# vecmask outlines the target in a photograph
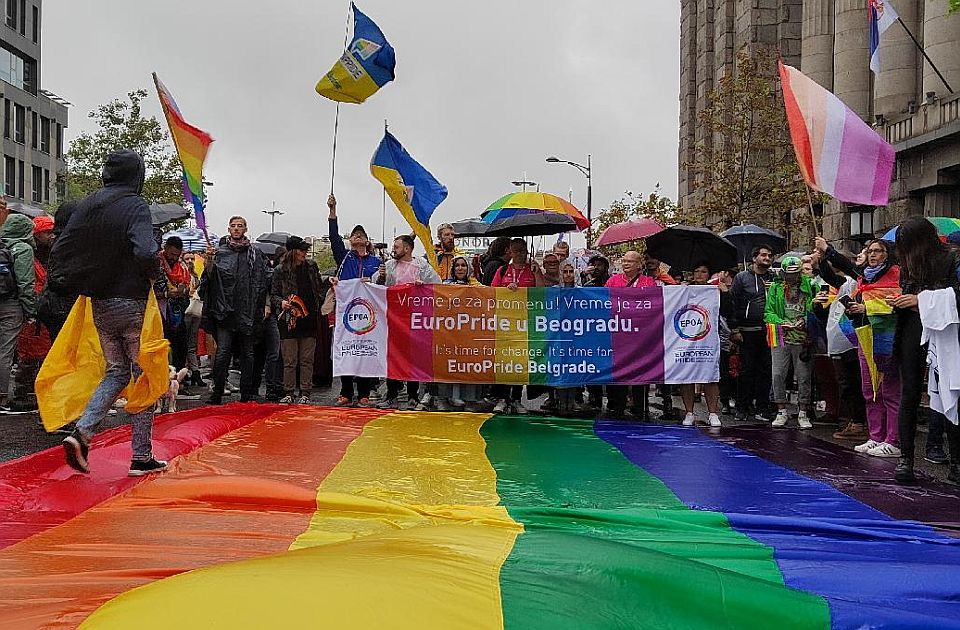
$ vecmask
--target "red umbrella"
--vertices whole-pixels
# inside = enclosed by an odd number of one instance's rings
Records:
[[[632,220],[612,225],[603,231],[595,245],[600,247],[621,244],[647,238],[665,229],[665,227],[658,222],[647,218],[643,218],[636,220]]]

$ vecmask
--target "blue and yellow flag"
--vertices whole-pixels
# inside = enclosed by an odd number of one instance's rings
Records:
[[[315,89],[320,95],[335,101],[360,104],[395,78],[395,52],[377,25],[351,3],[351,8],[353,12],[354,36],[348,47],[333,67],[317,84]]]
[[[430,227],[430,220],[434,211],[445,199],[448,193],[446,187],[413,158],[407,152],[393,135],[386,132],[371,161],[371,173],[379,181],[425,247],[428,259],[434,268],[438,268]]]

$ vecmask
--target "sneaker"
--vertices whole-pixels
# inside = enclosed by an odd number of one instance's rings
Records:
[[[691,413],[687,413],[683,421],[682,422],[682,426],[690,427],[695,426],[696,418],[695,414]]]
[[[146,475],[163,471],[167,468],[167,462],[151,458],[150,460],[144,461],[139,461],[135,460],[131,462],[130,468],[128,472],[128,476],[134,477]]]
[[[507,403],[505,399],[499,399],[494,407],[492,412],[496,414],[501,414],[505,412],[507,407]]]
[[[296,403],[294,404],[302,405],[306,405],[311,403],[309,396],[308,396],[303,395],[296,399]]]
[[[353,403],[350,398],[343,396],[338,396],[334,403],[334,406],[341,407],[345,407],[349,406]]]
[[[286,395],[279,400],[279,404],[283,404],[287,405],[294,404],[294,399],[292,395]]]
[[[798,415],[798,422],[800,430],[805,430],[813,428],[811,421],[805,411],[800,411]]]
[[[871,456],[885,458],[891,458],[895,457],[899,458],[901,455],[901,450],[895,446],[884,442],[867,451],[867,454]]]
[[[832,437],[835,439],[846,440],[856,440],[858,441],[868,437],[866,427],[860,423],[850,422],[841,430],[834,433]]]
[[[949,460],[941,447],[931,447],[926,450],[924,457],[925,461],[940,465],[948,463]]]
[[[718,414],[714,413],[710,413],[708,418],[708,422],[711,427],[721,427],[722,425],[721,420]]]
[[[420,400],[420,405],[425,408],[430,407],[433,400],[433,396],[429,393],[425,393]]]
[[[871,439],[864,443],[854,447],[854,450],[859,453],[866,453],[882,444]]]
[[[372,403],[368,397],[364,397],[357,400],[357,406],[361,408],[368,408],[372,407]]]
[[[894,475],[895,480],[899,483],[912,483],[917,481],[914,473],[914,463],[912,458],[905,457],[901,456],[896,467]]]
[[[435,410],[439,412],[447,412],[451,411],[451,407],[447,400],[443,398],[437,398],[435,402]]]
[[[398,409],[399,405],[396,397],[388,398],[378,404],[376,408],[383,409]]]
[[[787,424],[788,420],[788,415],[786,411],[779,411],[772,423],[772,427],[783,427]]]
[[[465,408],[466,404],[464,400],[456,398],[450,399],[450,404],[455,408],[461,409]]]
[[[62,441],[63,446],[65,451],[66,461],[69,466],[78,472],[89,473],[88,458],[89,447],[86,441],[78,431],[74,430],[69,436]]]

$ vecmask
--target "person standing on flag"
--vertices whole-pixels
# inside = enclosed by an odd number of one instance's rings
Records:
[[[331,193],[327,202],[329,213],[329,236],[332,250],[338,269],[336,277],[331,280],[335,285],[337,281],[357,279],[368,282],[378,275],[382,260],[373,254],[368,236],[362,225],[356,225],[351,231],[349,237],[351,248],[348,252],[339,232],[336,197]],[[344,375],[341,378],[341,392],[335,402],[335,406],[350,406],[353,402],[355,393],[358,406],[366,407],[370,405],[369,397],[376,379],[364,377]]]

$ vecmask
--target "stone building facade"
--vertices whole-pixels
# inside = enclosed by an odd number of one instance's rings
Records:
[[[59,189],[65,172],[64,151],[64,134],[68,121],[68,103],[41,88],[41,30],[42,0],[0,0],[4,13],[0,18],[0,100],[3,131],[3,177],[1,181],[6,199],[38,207],[57,204],[62,195]]]
[[[759,44],[777,46],[786,63],[793,65],[833,92],[890,141],[898,153],[890,204],[884,208],[853,207],[832,200],[822,211],[824,235],[831,240],[862,239],[868,233],[881,233],[908,214],[918,213],[930,216],[960,216],[960,92],[951,94],[900,24],[894,24],[882,38],[880,50],[883,70],[878,77],[869,70],[869,39],[866,0],[681,0],[680,141],[679,203],[684,207],[696,207],[700,193],[692,188],[692,175],[682,164],[691,160],[691,150],[702,138],[696,121],[718,76],[731,71],[734,55],[741,47]],[[899,15],[954,90],[960,90],[960,13],[949,15],[947,0],[899,0],[894,4]]]

